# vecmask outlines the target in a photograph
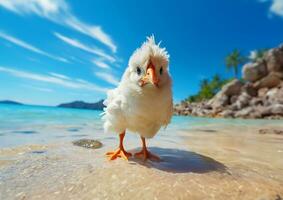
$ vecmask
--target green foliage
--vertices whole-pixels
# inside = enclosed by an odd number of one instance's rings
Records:
[[[194,95],[188,97],[185,101],[190,102],[199,102],[201,101],[210,99],[217,93],[221,90],[222,86],[231,81],[233,79],[223,79],[218,75],[214,75],[211,80],[207,79],[203,79],[200,83],[200,89],[198,93]],[[268,50],[268,49],[265,48],[254,51],[252,51],[250,57],[249,55],[249,59],[241,54],[241,52],[237,49],[233,50],[230,54],[226,56],[225,60],[225,64],[228,69],[231,70],[231,68],[234,72],[235,79],[236,78],[238,77],[238,67],[248,61],[256,62],[262,59]],[[241,78],[239,80],[243,81]]]
[[[226,56],[225,60],[225,64],[229,70],[232,69],[234,70],[234,75],[236,79],[238,76],[238,69],[239,65],[243,64],[247,59],[243,56],[241,54],[239,50],[237,49],[233,50],[228,56]]]
[[[200,91],[195,95],[190,96],[184,101],[193,102],[199,102],[205,100],[211,99],[216,93],[220,91],[223,85],[230,81],[230,79],[226,80],[227,79],[220,79],[222,78],[218,75],[214,75],[212,79],[211,80],[205,79],[203,79],[200,83]]]

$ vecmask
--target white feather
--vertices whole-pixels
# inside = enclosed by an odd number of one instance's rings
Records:
[[[169,56],[164,48],[161,48],[156,44],[153,36],[147,38],[147,41],[138,49],[134,52],[129,61],[128,67],[124,73],[122,79],[117,88],[108,92],[107,97],[104,103],[106,106],[103,118],[104,122],[104,128],[106,132],[114,132],[119,134],[127,129],[146,138],[150,138],[154,136],[162,126],[168,125],[172,116],[173,110],[171,83],[171,78],[168,69]],[[141,67],[143,73],[145,73],[150,58],[156,67],[156,71],[159,72],[160,67],[164,67],[162,75],[158,73],[160,81],[160,85],[158,88],[152,85],[148,84],[142,87],[139,86],[138,82],[142,76],[137,76],[136,69],[137,66]]]

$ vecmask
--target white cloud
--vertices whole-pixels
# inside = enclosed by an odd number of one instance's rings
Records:
[[[280,16],[283,17],[283,0],[273,0],[273,2],[270,8],[270,11],[275,14]]]
[[[54,35],[61,40],[68,44],[72,46],[80,49],[93,54],[96,55],[100,56],[105,59],[106,59],[111,62],[114,62],[115,60],[115,58],[107,54],[102,50],[95,47],[91,47],[86,45],[75,39],[67,37],[61,34],[55,32]]]
[[[31,51],[35,53],[43,55],[55,60],[63,62],[70,62],[67,59],[53,55],[44,51],[21,40],[10,35],[4,33],[0,31],[0,38],[2,38],[16,45]],[[1,0],[0,1],[1,3]]]
[[[95,75],[101,79],[111,84],[116,86],[117,85],[119,84],[119,80],[117,79],[112,75],[108,73],[100,72],[96,72]]]
[[[70,80],[71,78],[67,76],[60,74],[52,72],[48,73],[53,76],[61,79]]]
[[[108,88],[104,88],[96,85],[87,81],[81,82],[74,79],[68,80],[66,80],[66,79],[53,76],[38,74],[14,69],[0,66],[0,72],[3,72],[11,75],[16,77],[33,80],[43,82],[45,82],[61,86],[74,89],[83,89],[91,91],[102,92],[107,92]]]
[[[28,60],[36,63],[40,63],[41,62],[37,59],[32,57],[27,57]]]
[[[257,50],[253,50],[251,52],[250,50],[250,55],[247,57],[252,60],[256,59],[257,55]]]
[[[82,64],[85,64],[85,62],[84,62],[80,59],[76,57],[72,56],[69,56],[70,59],[74,61],[78,62]]]
[[[91,25],[84,22],[80,20],[72,14],[68,5],[64,0],[6,0],[0,0],[0,6],[4,7],[4,8],[21,15],[31,14],[35,14],[41,17],[45,18],[54,22],[71,28],[81,33],[91,37],[101,42],[106,45],[114,52],[116,53],[117,47],[114,43],[109,35],[104,32],[100,26]]]
[[[97,66],[101,68],[108,69],[110,68],[110,66],[104,62],[100,60],[94,59],[93,58],[92,63],[93,63]]]
[[[66,19],[65,23],[74,29],[89,36],[98,40],[106,45],[114,52],[118,51],[117,50],[117,47],[113,42],[110,36],[105,33],[100,26],[95,26],[87,24],[81,21],[74,17],[71,17]]]
[[[32,89],[44,92],[52,92],[55,91],[49,88],[37,87],[29,85],[22,85],[23,87]]]
[[[269,10],[270,13],[273,14],[283,17],[283,0],[258,0],[261,2],[271,2],[271,4]]]
[[[83,83],[87,83],[88,82],[82,79],[76,79],[76,81]]]
[[[64,1],[60,0],[24,0],[26,1],[18,0],[0,0],[0,5],[9,10],[15,12],[19,14],[27,14],[34,13],[40,16],[48,17],[53,15],[59,12],[59,10],[64,10],[68,9],[67,5]]]
[[[34,87],[32,87],[36,90],[37,90],[45,92],[53,92],[53,90],[48,88]]]

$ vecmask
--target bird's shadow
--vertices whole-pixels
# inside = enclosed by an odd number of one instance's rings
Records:
[[[193,152],[184,150],[176,149],[172,149],[156,147],[152,147],[148,149],[153,153],[156,154],[161,158],[161,162],[151,161],[143,161],[140,159],[132,157],[130,160],[132,164],[139,164],[151,168],[155,168],[164,171],[174,173],[187,173],[191,172],[196,173],[205,173],[213,171],[226,172],[226,166],[210,157],[206,156]],[[136,149],[132,151],[139,151]]]

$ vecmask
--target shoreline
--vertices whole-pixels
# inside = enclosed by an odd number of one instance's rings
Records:
[[[208,114],[195,114],[197,115],[190,114],[186,112],[186,109],[182,110],[175,110],[174,112],[174,116],[189,117],[203,118],[216,119],[223,119],[246,120],[268,120],[272,121],[276,120],[281,121],[283,120],[283,116],[270,116],[261,118],[255,117],[248,117],[250,116],[240,117],[224,116],[220,114],[212,114],[214,113]]]

